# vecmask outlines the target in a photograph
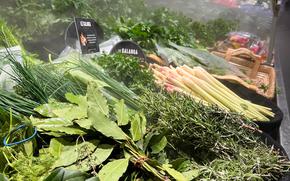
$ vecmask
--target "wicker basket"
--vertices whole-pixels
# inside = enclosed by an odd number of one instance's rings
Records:
[[[226,59],[230,63],[238,68],[243,72],[250,78],[247,80],[243,80],[236,76],[232,75],[220,76],[216,76],[216,78],[230,81],[239,83],[248,88],[253,90],[269,99],[273,99],[275,95],[275,86],[276,74],[274,68],[270,66],[261,64],[261,58],[253,53],[247,49],[242,48],[237,50],[230,49],[226,52],[220,52],[212,51],[213,54]],[[249,57],[247,58],[241,58],[243,57]],[[251,82],[249,83],[249,79]]]

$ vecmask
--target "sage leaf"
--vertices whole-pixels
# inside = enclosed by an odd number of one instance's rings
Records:
[[[197,177],[199,176],[199,171],[197,168],[196,170],[192,170],[188,171],[182,173],[185,177],[187,180],[193,180]]]
[[[25,153],[27,156],[32,156],[34,151],[33,146],[33,142],[30,141],[23,144],[24,147]]]
[[[173,166],[171,167],[181,172],[187,171],[188,169],[189,168],[190,168],[192,164],[191,161],[185,158],[178,158],[169,163]]]
[[[34,126],[35,126],[40,129],[45,128],[54,127],[58,127],[69,126],[73,125],[73,123],[63,118],[56,118],[40,119],[32,117],[30,119],[33,125]]]
[[[87,100],[86,96],[76,95],[75,95],[71,93],[66,93],[65,96],[67,100],[71,103],[75,104],[81,107],[85,107],[83,108],[87,107]]]
[[[103,167],[100,171],[98,175],[100,179],[100,181],[109,181],[107,180],[114,181],[118,181],[120,179],[127,169],[129,163],[129,159],[118,159],[120,160],[115,160],[111,162],[110,162]]]
[[[89,119],[81,119],[73,121],[78,124],[81,128],[87,129],[91,129],[92,125],[92,121]]]
[[[55,169],[44,181],[85,181],[88,177],[89,179],[89,175],[86,173],[78,171],[73,171],[62,168],[57,168],[59,169]]]
[[[156,154],[154,153],[158,153],[160,152],[166,147],[167,143],[167,139],[164,135],[160,140],[160,141],[151,146],[152,152],[152,153]]]
[[[164,168],[167,173],[172,176],[175,180],[180,181],[188,181],[183,174],[179,172],[172,168],[171,169],[171,165],[169,164],[164,164],[163,163],[162,168]]]
[[[40,114],[41,115],[47,117],[57,117],[57,116],[54,112],[54,111],[59,110],[61,110],[65,108],[71,108],[73,105],[66,103],[59,102],[53,101],[50,100],[50,102],[46,104],[43,104],[38,107],[37,106],[34,110]]]
[[[134,141],[138,141],[138,140],[142,139],[142,138],[146,131],[146,119],[142,118],[139,114],[135,114],[133,118],[132,118],[130,131],[133,139]]]
[[[92,122],[94,128],[99,132],[108,137],[110,137],[117,140],[126,140],[127,138],[127,136],[117,124],[106,117],[106,115],[101,112],[97,109],[93,108],[89,108],[89,114],[88,112],[89,118]]]
[[[113,150],[114,146],[112,145],[106,144],[103,144],[99,145],[95,152],[92,155],[93,160],[95,160],[95,165],[99,165],[103,163],[111,154]]]
[[[53,155],[58,158],[61,154],[63,150],[64,147],[63,140],[59,138],[57,139],[53,138],[55,139],[51,139],[49,147],[49,152]]]
[[[82,144],[72,145],[64,145],[62,149],[61,153],[57,161],[54,163],[53,168],[61,167],[70,165],[77,162],[79,160],[81,160],[85,158],[91,154],[96,148],[99,142],[98,140],[91,140],[93,141],[86,142],[80,143]]]
[[[102,94],[100,91],[99,86],[94,83],[90,82],[87,89],[87,96],[88,106],[91,107],[97,108],[100,112],[106,116],[108,116],[109,110],[108,103],[107,105],[107,100]]]
[[[76,95],[75,95],[71,93],[68,93],[65,95],[67,100],[72,103],[78,105],[72,109],[70,114],[74,112],[77,113],[78,116],[73,119],[81,119],[87,117],[87,111],[88,105],[86,96]]]
[[[91,177],[91,178],[84,180],[87,181],[99,181],[101,180],[97,177]]]
[[[37,127],[38,130],[49,132],[64,133],[71,135],[82,135],[86,134],[85,132],[78,128],[73,126],[73,122],[67,120],[63,118],[53,118],[43,119],[39,119],[32,117],[30,119],[33,125],[33,126]]]
[[[127,108],[125,104],[123,99],[119,100],[115,105],[115,108],[114,109],[116,114],[117,120],[118,125],[120,126],[127,125],[129,122],[129,116],[127,110]]]
[[[102,164],[104,161],[108,159],[112,152],[114,147],[113,145],[103,144],[102,145],[98,145],[98,147],[93,153],[83,160],[82,160],[76,164],[74,164],[65,168],[72,170],[77,170],[85,172],[89,171],[92,167]]]

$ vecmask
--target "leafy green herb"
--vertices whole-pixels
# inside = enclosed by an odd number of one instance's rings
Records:
[[[215,19],[217,20],[212,20],[205,23],[201,22],[194,22],[192,25],[192,32],[193,30],[195,36],[199,42],[199,44],[205,47],[211,47],[219,40],[221,40],[225,38],[227,33],[228,33],[236,29],[238,24],[232,21],[221,19]]]
[[[264,93],[267,92],[268,88],[269,90],[269,85],[263,84],[262,83],[259,87],[259,89],[263,90]]]
[[[105,180],[118,181],[123,174],[126,170],[128,166],[129,162],[129,160],[125,158],[126,159],[123,159],[115,160],[107,164],[100,170],[99,174],[100,180]]]
[[[11,31],[3,20],[0,19],[0,48],[9,47],[15,46],[19,44],[17,40],[14,36]]]
[[[143,68],[139,59],[131,56],[127,56],[122,54],[116,54],[114,55],[105,55],[100,57],[96,59],[97,63],[105,69],[105,70],[110,76],[111,77],[120,82],[122,82],[128,87],[135,92],[139,94],[143,86],[146,87],[154,87],[154,78],[152,74],[147,68]]]

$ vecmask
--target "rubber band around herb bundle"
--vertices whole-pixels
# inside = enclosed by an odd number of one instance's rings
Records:
[[[37,129],[38,128],[34,127],[34,131],[32,135],[29,137],[19,141],[10,143],[6,143],[9,141],[7,141],[11,135],[21,129],[23,129],[27,127],[28,126],[24,124],[22,125],[21,125],[16,128],[6,135],[4,139],[3,140],[3,145],[6,146],[10,147],[15,145],[19,145],[31,140],[37,135]]]

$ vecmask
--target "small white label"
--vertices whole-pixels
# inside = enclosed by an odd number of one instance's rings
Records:
[[[91,23],[92,22],[80,21],[80,26],[85,27],[91,27],[92,26]]]
[[[125,54],[138,55],[138,50],[134,49],[121,48],[123,49],[120,50],[118,51]]]

